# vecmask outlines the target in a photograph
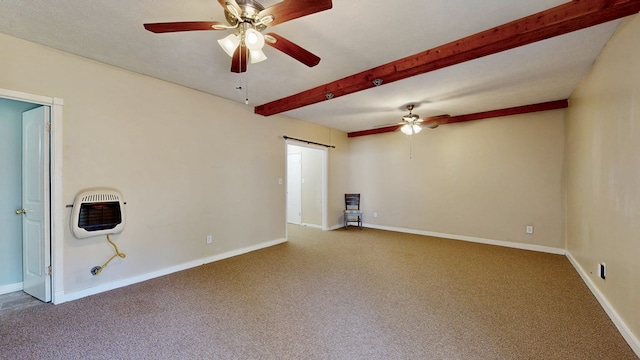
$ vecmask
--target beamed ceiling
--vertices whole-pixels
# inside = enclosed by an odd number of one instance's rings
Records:
[[[274,32],[320,57],[320,64],[308,67],[273,47],[265,47],[266,61],[249,65],[245,73],[230,73],[231,58],[216,43],[232,31],[195,31],[155,34],[144,29],[143,23],[186,21],[225,21],[223,9],[216,0],[117,0],[97,2],[74,0],[59,2],[33,0],[26,2],[0,2],[0,32],[67,52],[243,103],[248,99],[247,111],[263,115],[266,122],[270,115],[280,114],[344,131],[353,137],[398,130],[395,124],[407,113],[406,105],[414,104],[414,113],[442,124],[567,107],[567,99],[590,67],[623,18],[640,12],[640,0],[512,1],[505,0],[467,1],[359,1],[335,0],[331,9],[268,27],[265,33]],[[311,0],[265,0],[260,3],[266,7]]]

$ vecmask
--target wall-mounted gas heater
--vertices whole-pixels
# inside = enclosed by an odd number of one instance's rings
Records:
[[[124,203],[122,199],[122,195],[117,191],[112,189],[93,189],[86,190],[78,194],[75,199],[72,212],[72,223],[71,225],[74,236],[79,239],[108,234],[117,234],[122,232],[125,226]]]
[[[73,205],[71,225],[72,231],[75,237],[81,239],[102,235],[106,235],[107,241],[114,247],[115,253],[112,257],[101,266],[96,266],[91,269],[91,274],[95,276],[99,274],[115,257],[126,258],[125,254],[119,251],[115,243],[110,239],[110,235],[121,233],[125,226],[124,202],[120,193],[114,189],[97,189],[85,190],[77,195]]]

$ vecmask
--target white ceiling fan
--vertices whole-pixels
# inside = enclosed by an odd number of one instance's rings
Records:
[[[402,122],[390,125],[386,125],[383,127],[391,127],[396,124],[402,132],[407,135],[411,135],[419,133],[422,129],[422,126],[425,126],[431,129],[435,129],[440,125],[441,121],[450,118],[450,115],[446,114],[442,115],[424,118],[420,118],[420,116],[416,114],[412,113],[415,106],[414,104],[408,104],[407,107],[408,114],[402,117]]]

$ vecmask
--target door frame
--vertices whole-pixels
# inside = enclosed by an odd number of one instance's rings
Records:
[[[60,98],[37,95],[0,88],[0,97],[7,99],[48,106],[50,110],[50,148],[48,149],[50,158],[49,172],[50,180],[50,233],[51,265],[52,269],[51,282],[51,295],[52,303],[56,304],[64,302],[63,271],[64,207],[62,195],[62,157],[63,145],[62,141],[63,107],[64,101]]]
[[[309,148],[322,151],[322,169],[321,173],[322,189],[321,201],[322,215],[322,230],[324,231],[329,230],[328,225],[328,165],[327,167],[328,159],[328,148],[291,139],[285,139],[285,163],[288,167],[288,145],[292,145],[302,147]],[[285,190],[285,230],[287,225],[287,210],[288,200]],[[288,170],[285,168],[285,175]],[[289,235],[285,232],[287,237]]]

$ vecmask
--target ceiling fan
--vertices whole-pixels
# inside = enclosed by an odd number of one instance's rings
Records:
[[[146,30],[156,33],[160,33],[205,30],[226,30],[233,29],[235,32],[217,41],[228,55],[232,57],[231,71],[238,73],[246,72],[247,62],[256,63],[267,59],[262,49],[265,44],[270,46],[288,55],[311,68],[321,62],[319,57],[281,36],[274,33],[261,34],[266,28],[288,21],[332,8],[332,0],[284,0],[270,7],[266,8],[254,0],[218,0],[224,11],[228,25],[214,21],[196,21],[184,22],[150,23],[143,24]]]
[[[401,122],[391,125],[391,126],[395,125],[399,127],[402,132],[407,135],[411,135],[419,133],[422,129],[421,124],[431,129],[437,128],[443,120],[450,118],[450,115],[445,114],[445,115],[434,116],[421,119],[418,114],[413,114],[412,112],[415,106],[414,104],[408,104],[407,107],[407,111],[409,111],[409,114],[403,116]],[[386,125],[386,127],[390,125]]]

